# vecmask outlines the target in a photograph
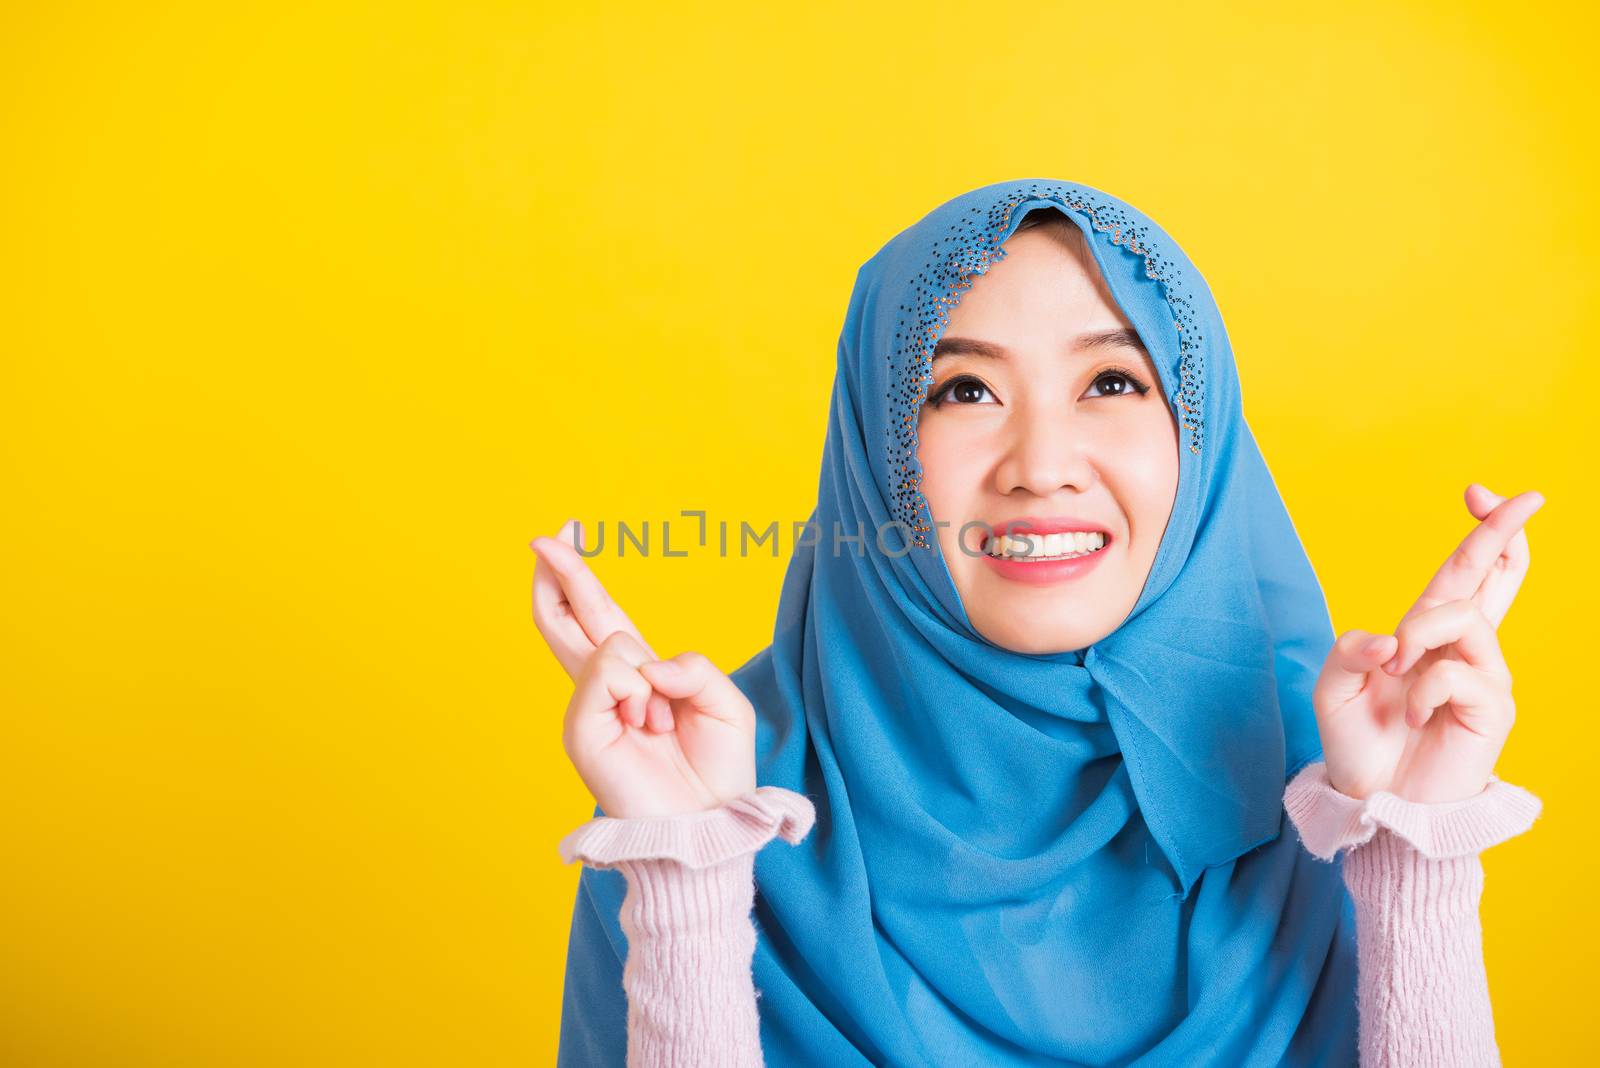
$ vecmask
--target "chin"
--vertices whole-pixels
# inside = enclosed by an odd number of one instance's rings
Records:
[[[983,625],[974,620],[974,627],[988,639],[1005,648],[1015,652],[1033,654],[1053,654],[1079,650],[1089,646],[1101,636],[1084,630],[1080,627],[1060,626],[1033,626],[1023,627]]]

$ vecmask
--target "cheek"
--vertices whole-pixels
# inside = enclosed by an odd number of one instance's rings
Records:
[[[1162,411],[1165,418],[1145,420],[1137,433],[1122,442],[1118,464],[1124,500],[1137,537],[1152,543],[1164,532],[1175,499],[1180,466],[1175,425],[1168,412]]]
[[[961,447],[959,434],[946,433],[935,419],[919,427],[916,454],[923,470],[921,490],[935,518],[954,521],[965,512],[965,506],[974,492],[977,465],[972,462],[973,449]]]
[[[959,433],[959,428],[948,424],[941,428],[936,420],[919,428],[917,454],[923,473],[920,489],[933,519],[950,524],[936,529],[932,536],[937,540],[949,570],[959,583],[971,560],[960,548],[962,525],[977,516],[984,465],[982,451],[974,448],[970,435]]]

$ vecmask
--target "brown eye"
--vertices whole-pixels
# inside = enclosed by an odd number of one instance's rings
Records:
[[[928,397],[927,404],[934,407],[941,407],[948,403],[964,406],[983,403],[982,398],[990,395],[988,387],[977,379],[966,375],[954,377]]]
[[[1122,370],[1111,370],[1103,373],[1095,379],[1093,385],[1100,388],[1105,383],[1106,391],[1094,395],[1108,397],[1132,394],[1143,395],[1151,388],[1129,372]]]

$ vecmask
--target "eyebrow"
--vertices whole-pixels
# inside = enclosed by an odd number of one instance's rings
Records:
[[[1010,355],[1009,350],[998,344],[977,339],[958,337],[946,337],[939,340],[934,349],[933,361],[945,356],[962,355],[995,359],[1005,359]],[[1083,334],[1075,338],[1071,347],[1074,352],[1111,347],[1127,347],[1137,349],[1148,357],[1148,353],[1135,331],[1128,329],[1115,329]]]

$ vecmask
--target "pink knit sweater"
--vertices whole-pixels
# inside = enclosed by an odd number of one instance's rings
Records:
[[[1500,1065],[1485,970],[1478,907],[1484,882],[1479,852],[1528,829],[1543,808],[1537,796],[1496,778],[1473,799],[1421,805],[1382,791],[1360,801],[1333,790],[1321,762],[1306,766],[1287,786],[1283,803],[1307,850],[1325,861],[1348,848],[1343,871],[1357,914],[1359,1047],[1361,1068],[1475,1068]],[[628,1067],[641,1068],[757,1068],[763,1064],[752,962],[757,937],[749,915],[754,902],[753,855],[775,836],[797,844],[816,820],[812,802],[796,792],[768,785],[713,810],[665,819],[591,819],[560,844],[563,860],[622,870],[628,885],[619,919],[629,946],[622,979],[628,1000]]]

